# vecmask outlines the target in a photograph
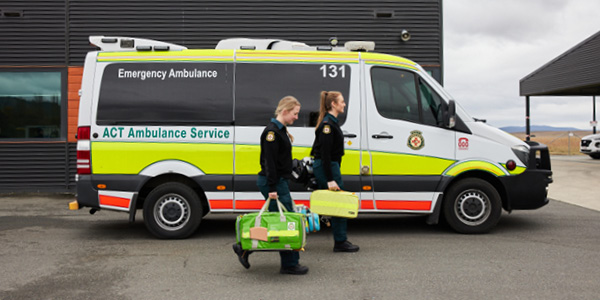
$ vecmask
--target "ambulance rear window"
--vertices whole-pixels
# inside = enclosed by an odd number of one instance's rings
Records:
[[[119,124],[128,125],[142,124],[147,125],[161,124],[182,125],[188,124],[201,125],[231,125],[233,121],[233,64],[229,63],[116,63],[108,65],[104,70],[99,97],[97,116],[97,125],[115,125]]]
[[[354,103],[349,103],[350,75],[350,66],[345,64],[327,64],[273,63],[269,64],[255,63],[237,63],[236,68],[236,93],[235,124],[242,126],[264,126],[273,116],[279,100],[288,95],[294,96],[301,102],[301,108],[299,119],[291,126],[298,127],[314,127],[318,118],[320,95],[320,91],[338,91],[342,93],[347,103],[346,111]],[[346,114],[340,114],[338,118],[341,125],[345,123]]]

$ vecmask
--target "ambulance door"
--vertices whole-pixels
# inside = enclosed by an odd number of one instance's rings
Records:
[[[324,90],[340,91],[348,102],[347,112],[338,118],[345,135],[346,151],[342,164],[342,172],[347,190],[358,191],[360,187],[359,169],[360,129],[359,117],[360,105],[358,67],[357,53],[347,54],[353,56],[354,61],[339,63],[336,59],[325,63],[322,52],[306,52],[300,57],[294,57],[290,54],[274,52],[273,56],[257,61],[254,57],[255,51],[237,51],[236,56],[235,99],[235,174],[234,179],[235,197],[234,206],[236,211],[244,212],[260,209],[264,202],[264,198],[260,193],[256,183],[260,167],[260,136],[265,127],[274,116],[275,110],[281,98],[289,95],[294,96],[301,104],[299,118],[292,125],[287,127],[289,133],[293,136],[292,151],[293,158],[300,159],[309,158],[315,136],[315,129],[319,111],[320,92]],[[308,205],[311,192],[305,185],[290,180],[289,185],[295,203]]]
[[[437,190],[443,171],[455,161],[455,135],[454,131],[443,128],[442,113],[446,105],[444,101],[415,71],[407,69],[373,66],[365,66],[365,84],[369,92],[366,93],[367,134],[368,147],[371,157],[371,173],[373,184],[374,210],[379,211],[402,212],[415,212],[424,213],[433,211],[436,202],[440,199],[441,191]]]

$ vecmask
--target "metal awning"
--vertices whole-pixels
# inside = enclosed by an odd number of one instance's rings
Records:
[[[595,96],[600,94],[600,31],[590,37],[549,62],[520,80],[520,95],[526,97],[526,139],[529,140],[530,134],[529,112],[530,108],[530,96],[594,96],[594,122],[595,120]]]

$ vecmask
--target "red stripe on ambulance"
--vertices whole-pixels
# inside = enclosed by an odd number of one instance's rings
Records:
[[[432,201],[417,201],[395,200],[376,200],[376,206],[378,210],[408,210],[429,211],[431,208]]]
[[[129,208],[130,200],[131,199],[112,196],[104,195],[99,195],[99,204],[101,205],[118,207],[125,208]]]
[[[221,199],[219,200],[209,200],[211,210],[212,209],[233,209],[233,200],[231,199]]]

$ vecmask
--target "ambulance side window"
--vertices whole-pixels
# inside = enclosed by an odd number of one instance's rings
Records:
[[[274,115],[274,111],[280,99],[289,95],[293,96],[301,102],[301,109],[298,120],[294,122],[293,127],[314,127],[318,118],[320,95],[321,90],[339,91],[344,95],[347,105],[346,110],[354,104],[349,103],[350,78],[351,74],[350,66],[343,64],[312,64],[290,63],[236,63],[235,113],[235,125],[240,126],[265,126]],[[345,123],[346,114],[341,114],[338,119],[341,125]]]
[[[421,104],[423,112],[423,123],[427,125],[439,126],[443,126],[443,119],[442,115],[443,109],[443,103],[445,103],[437,93],[428,85],[421,79],[419,79],[419,85]]]
[[[100,125],[114,125],[118,124],[129,125],[184,125],[188,124],[201,125],[231,125],[233,121],[233,63],[200,63],[188,62],[176,63],[150,62],[148,63],[116,63],[108,65],[104,70],[99,96],[96,122]]]
[[[407,71],[395,69],[379,67],[374,67],[371,71],[371,76],[376,107],[380,115],[386,118],[411,121],[416,122],[420,122],[418,100],[415,76],[413,73]]]

